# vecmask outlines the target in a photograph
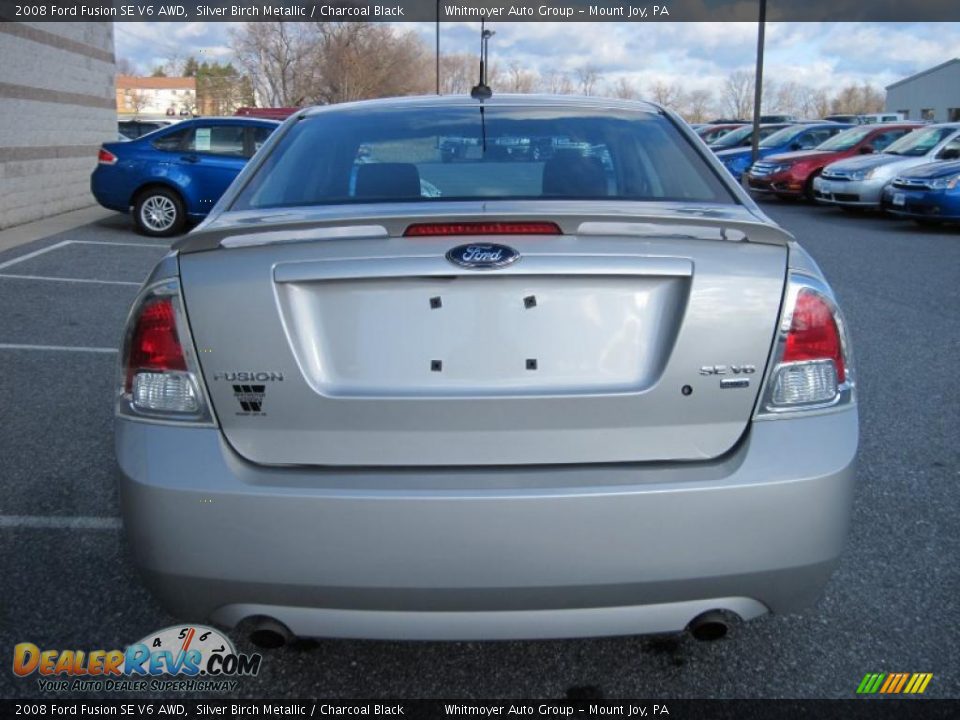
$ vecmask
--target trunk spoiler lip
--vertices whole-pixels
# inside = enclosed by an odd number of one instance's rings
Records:
[[[183,254],[233,247],[329,239],[382,239],[401,236],[408,225],[428,221],[550,220],[557,223],[565,234],[586,236],[677,237],[781,245],[788,246],[795,238],[768,218],[743,206],[697,203],[675,203],[572,201],[558,205],[556,201],[475,202],[370,204],[372,205],[290,207],[264,210],[224,212],[176,242],[171,249]]]

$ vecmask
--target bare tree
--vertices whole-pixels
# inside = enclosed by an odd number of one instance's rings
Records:
[[[753,111],[754,77],[752,73],[743,70],[739,70],[730,74],[725,81],[723,89],[723,98],[724,110],[735,118],[748,118]]]
[[[828,92],[822,88],[814,88],[804,85],[800,85],[798,91],[798,113],[801,117],[810,118],[818,118],[830,114],[830,97]]]
[[[467,94],[479,78],[478,61],[476,56],[464,53],[459,54],[441,55],[440,60],[440,70],[441,94]]]
[[[117,57],[115,65],[115,70],[117,75],[136,76],[139,74],[139,69],[135,63],[128,58],[124,57]]]
[[[309,96],[315,84],[313,66],[317,51],[317,36],[309,30],[307,23],[271,21],[267,22],[252,22],[230,31],[232,49],[238,65],[250,79],[258,103],[267,106],[293,106],[302,104]]]
[[[883,93],[864,81],[861,85],[850,84],[841,88],[831,102],[831,112],[836,113],[860,114],[878,112],[883,111],[885,97]]]
[[[575,73],[578,85],[578,91],[583,95],[592,95],[596,89],[600,76],[598,69],[591,65],[587,64],[576,69]]]
[[[507,70],[505,88],[507,92],[522,93],[529,93],[534,91],[538,84],[538,76],[535,72],[521,68],[518,63],[512,62]]]
[[[610,94],[614,97],[621,99],[636,99],[640,97],[640,93],[637,87],[631,81],[624,77],[620,77],[610,90]]]
[[[777,85],[772,95],[772,101],[770,106],[775,108],[779,112],[800,117],[807,115],[804,99],[804,86],[792,81],[785,81]]]
[[[183,75],[185,60],[179,52],[174,52],[167,57],[162,67],[166,76],[173,77],[179,77]]]
[[[149,105],[149,96],[143,91],[131,88],[123,91],[125,105],[132,110],[135,118]]]
[[[706,122],[708,118],[713,113],[714,97],[711,91],[704,89],[697,89],[691,91],[685,95],[683,106],[681,113],[689,122],[696,123]]]
[[[648,94],[651,100],[665,107],[676,110],[680,105],[683,100],[683,91],[677,84],[668,84],[662,81],[657,81],[649,89]]]
[[[316,23],[318,40],[315,71],[316,85],[315,99],[323,104],[387,96],[404,95],[429,92],[433,84],[432,74],[428,71],[430,60],[424,44],[413,31],[399,32],[389,25],[361,22]]]
[[[540,88],[545,92],[552,94],[572,94],[574,91],[574,84],[570,77],[567,73],[554,70],[550,70],[540,78]]]

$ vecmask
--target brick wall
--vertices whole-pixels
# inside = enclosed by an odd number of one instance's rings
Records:
[[[115,140],[117,133],[114,82],[115,75],[112,22],[59,23],[22,23],[0,22],[0,196],[0,229],[91,205],[94,201],[89,191],[89,176],[95,166],[98,146],[101,142]]]

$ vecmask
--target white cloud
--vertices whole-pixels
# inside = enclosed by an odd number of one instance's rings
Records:
[[[675,82],[688,89],[719,89],[727,75],[736,69],[752,69],[755,59],[757,22],[690,23],[680,22],[636,23],[494,23],[486,25],[497,33],[490,44],[491,58],[503,67],[513,63],[543,74],[552,70],[571,72],[587,64],[597,67],[611,81],[623,76],[646,86],[657,81]],[[868,82],[879,87],[960,55],[960,23],[772,23],[767,24],[765,70],[771,79],[787,79],[817,87],[827,87],[848,82]],[[115,28],[117,55],[136,61],[144,70],[170,57],[202,56],[230,60],[228,27],[242,23],[195,23],[116,23]],[[476,53],[479,45],[479,22],[443,22],[441,29],[441,51]],[[432,50],[434,23],[398,24],[419,34]],[[755,4],[744,1],[732,6],[742,18],[755,18]]]

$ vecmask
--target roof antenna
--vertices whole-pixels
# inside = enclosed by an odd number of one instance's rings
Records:
[[[494,31],[486,30],[483,18],[481,21],[481,42],[479,83],[471,89],[471,97],[481,101],[492,97],[492,90],[487,83],[488,49],[489,40],[495,33]]]

